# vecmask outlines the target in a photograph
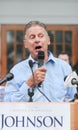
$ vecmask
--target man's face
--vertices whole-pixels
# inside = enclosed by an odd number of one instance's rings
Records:
[[[66,54],[61,54],[57,57],[67,62],[68,64],[69,62],[69,56]]]
[[[31,27],[27,30],[25,37],[25,44],[24,42],[25,48],[28,48],[33,58],[36,59],[38,54],[38,51],[42,50],[43,51],[45,52],[43,53],[47,53],[48,45],[50,44],[50,40],[48,35],[44,28],[40,26],[36,25]]]

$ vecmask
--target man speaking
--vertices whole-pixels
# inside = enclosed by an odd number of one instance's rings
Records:
[[[53,55],[48,49],[48,45],[50,45],[50,40],[45,24],[42,23],[38,21],[30,21],[25,27],[24,46],[24,47],[29,49],[30,53],[30,57],[29,55],[28,59],[24,60],[16,65],[9,71],[14,74],[14,78],[10,81],[7,82],[5,89],[5,96],[4,101],[8,102],[29,102],[30,98],[30,96],[28,92],[30,92],[30,94],[33,92],[31,101],[36,102],[58,102],[69,101],[73,99],[76,92],[76,88],[72,87],[67,88],[64,83],[64,77],[72,72],[71,66],[64,61],[61,60],[53,56]],[[41,50],[44,55],[43,58],[44,58],[43,60],[38,58],[38,55]],[[32,60],[33,65],[32,66],[32,71],[29,64],[29,60]],[[67,98],[68,96],[68,100]]]

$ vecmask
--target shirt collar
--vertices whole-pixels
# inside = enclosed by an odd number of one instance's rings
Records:
[[[48,57],[49,57],[47,62],[52,61],[54,63],[55,62],[55,58],[51,52],[49,50],[48,52]]]
[[[28,60],[32,60],[33,63],[37,63],[38,62],[34,60],[31,56],[31,53],[28,59]]]
[[[48,61],[46,62],[49,62],[50,61],[54,63],[55,61],[55,57],[53,55],[49,50],[48,52]],[[31,56],[31,54],[30,54],[28,59],[29,60],[27,61],[32,60],[33,63],[38,63],[38,62],[34,60]]]

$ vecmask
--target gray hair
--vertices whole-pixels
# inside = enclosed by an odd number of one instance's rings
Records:
[[[27,30],[32,26],[38,25],[42,27],[47,31],[46,25],[45,24],[38,21],[31,21],[25,25],[24,34],[25,35]]]

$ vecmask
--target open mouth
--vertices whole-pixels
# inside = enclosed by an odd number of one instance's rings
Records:
[[[41,49],[43,47],[40,46],[36,46],[35,49]]]

